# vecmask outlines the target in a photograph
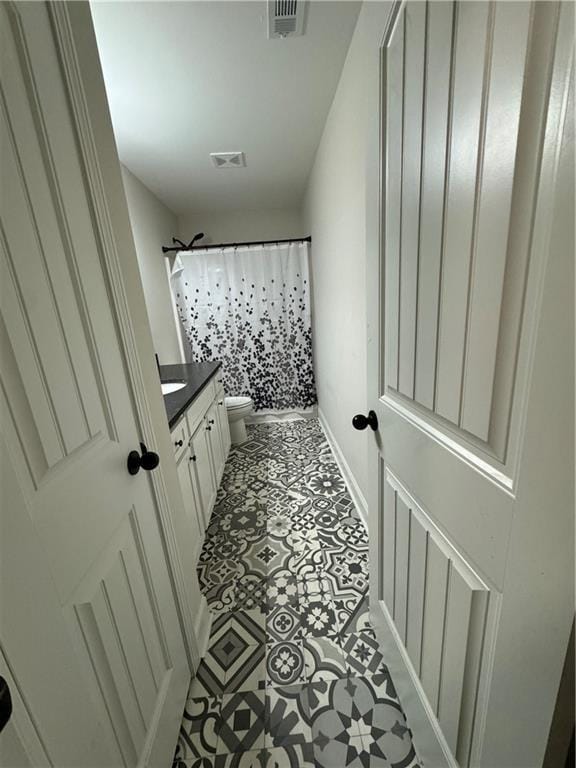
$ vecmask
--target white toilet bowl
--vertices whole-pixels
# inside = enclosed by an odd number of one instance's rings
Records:
[[[231,440],[232,444],[237,444],[245,442],[247,438],[246,429],[244,419],[252,413],[253,407],[253,400],[249,397],[226,397],[225,402],[230,429]]]

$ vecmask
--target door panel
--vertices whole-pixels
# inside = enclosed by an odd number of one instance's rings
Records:
[[[416,307],[418,263],[418,227],[414,225],[419,216],[419,202],[418,193],[421,171],[422,115],[422,89],[424,69],[425,41],[425,5],[417,3],[406,8],[403,32],[403,92],[401,100],[402,120],[402,151],[400,208],[401,212],[400,233],[400,245],[401,261],[399,267],[399,321],[398,390],[407,397],[414,398],[414,372],[416,325]]]
[[[395,32],[388,42],[386,61],[386,78],[384,85],[387,141],[382,150],[386,167],[386,193],[384,197],[387,247],[392,255],[385,262],[386,322],[383,337],[386,343],[385,355],[386,363],[380,374],[385,373],[387,387],[392,390],[398,390],[399,336],[399,306],[400,260],[402,172],[403,115],[404,65],[404,38],[405,14],[399,14],[395,27]]]
[[[108,547],[105,563],[98,561],[84,579],[65,609],[80,629],[99,689],[103,692],[107,709],[112,715],[115,735],[127,765],[136,764],[151,727],[159,715],[169,688],[173,665],[145,555],[136,510],[132,509]]]
[[[516,326],[517,307],[511,316],[503,304],[503,286],[507,261],[513,261],[515,254],[506,250],[514,213],[512,191],[517,165],[521,99],[532,13],[527,3],[466,3],[455,5],[448,3],[408,4],[399,19],[388,46],[387,61],[388,134],[387,217],[388,258],[386,272],[389,294],[386,318],[388,357],[386,388],[392,396],[399,395],[452,425],[456,435],[504,461],[503,423],[493,423],[492,413],[499,412],[499,420],[510,420],[510,408],[499,408],[493,388],[498,366],[508,369],[515,364],[514,351],[497,356],[508,321]],[[530,226],[527,221],[514,221],[514,226]],[[506,323],[499,322],[503,311],[507,312]],[[396,113],[404,115],[401,124]]]
[[[488,35],[491,6],[484,2],[461,3],[457,6],[451,108],[449,155],[447,159],[449,171],[446,194],[444,236],[445,240],[440,295],[435,412],[459,426],[460,395],[465,339],[468,286],[474,222],[475,196],[483,104],[485,62],[490,42]]]
[[[475,209],[475,237],[473,257],[470,269],[470,295],[466,326],[465,357],[460,409],[460,422],[462,429],[490,443],[493,450],[498,450],[489,438],[499,332],[500,314],[503,309],[503,285],[507,259],[506,249],[509,232],[512,228],[513,183],[517,165],[516,155],[521,139],[519,132],[521,110],[516,107],[521,101],[532,12],[528,4],[495,3],[494,12],[488,94],[484,94],[482,137],[482,156],[479,162]],[[504,367],[508,364],[502,360],[498,363]],[[492,82],[498,87],[489,87]]]
[[[0,739],[0,765],[12,768],[48,768],[50,763],[43,745],[29,711],[20,693],[18,683],[11,673],[8,663],[0,648],[0,668],[9,690],[12,704],[12,714],[10,719],[3,729]]]
[[[64,682],[63,663],[76,671],[59,714],[69,724],[75,719],[69,708],[78,707],[77,723],[64,738],[54,724],[51,711],[58,684],[24,687],[53,765],[134,765],[161,754],[169,759],[187,685],[189,671],[151,486],[144,471],[130,477],[125,464],[129,451],[139,447],[139,428],[112,303],[101,238],[85,178],[85,158],[81,155],[53,33],[52,11],[45,4],[1,4],[2,65],[0,69],[0,133],[2,145],[2,204],[0,212],[0,312],[2,428],[19,487],[1,502],[15,506],[20,520],[2,540],[2,558],[6,549],[21,552],[25,520],[43,553],[39,578],[53,594],[46,625],[66,630],[69,646],[45,642],[40,656],[32,657],[21,638],[31,627],[19,616],[8,632],[2,622],[2,645],[15,670],[43,665]],[[4,594],[14,579],[3,579],[2,605],[24,597],[16,582],[16,596]]]
[[[9,683],[14,703],[13,726],[18,729],[22,744],[33,765],[90,766],[111,766],[117,764],[120,756],[86,687],[80,683],[85,672],[74,645],[74,637],[68,630],[67,623],[51,579],[47,558],[30,516],[22,486],[22,473],[26,470],[23,454],[18,455],[18,439],[10,419],[3,422],[0,438],[1,522],[0,552],[0,629],[2,673]],[[0,406],[3,417],[9,411],[0,388]],[[11,760],[14,756],[0,733],[0,743]],[[58,706],[54,705],[56,691]]]
[[[421,254],[425,243],[425,257],[418,261],[418,291],[415,371],[415,401],[431,411],[434,407],[436,357],[442,250],[442,231],[449,107],[449,98],[451,78],[451,48],[453,25],[454,5],[450,2],[435,2],[426,6],[426,76],[423,99],[423,147],[422,168],[419,219],[419,245]]]
[[[383,539],[389,543],[380,566],[383,576],[381,583],[389,588],[381,597],[422,683],[430,704],[438,719],[451,749],[459,756],[466,756],[470,748],[470,719],[474,713],[463,702],[476,702],[478,697],[478,671],[482,644],[491,640],[487,635],[487,609],[490,589],[436,527],[428,514],[415,501],[392,473],[384,468],[386,491],[383,508]],[[393,587],[387,584],[386,575],[392,567],[394,571]]]
[[[51,101],[51,111],[66,113],[67,105],[62,87],[52,89],[51,98],[41,92],[30,71],[23,68],[14,42],[8,37],[2,85],[3,177],[3,222],[2,255],[3,284],[11,289],[4,296],[7,305],[4,317],[8,333],[21,358],[22,384],[33,409],[42,445],[49,451],[48,468],[102,432],[114,440],[116,432],[102,376],[101,344],[115,339],[113,320],[104,313],[95,327],[89,316],[103,300],[108,307],[109,300],[99,267],[98,251],[84,194],[81,170],[74,152],[75,141],[72,127],[69,121],[58,119],[56,132],[45,111],[47,101]],[[121,363],[116,344],[112,344],[106,363],[109,369]],[[62,164],[53,144],[56,138],[70,158]],[[8,31],[10,21],[4,11],[3,26]],[[12,14],[16,27],[20,16]],[[45,55],[53,58],[55,54],[45,50]],[[76,248],[79,241],[84,245],[81,251]]]
[[[33,768],[34,764],[31,761],[22,742],[19,738],[13,724],[9,723],[3,732],[0,744],[0,759],[3,765],[11,766],[9,768]]]
[[[542,554],[553,541],[564,566],[573,559],[573,457],[567,462],[559,445],[573,445],[573,400],[560,385],[560,369],[572,383],[573,329],[568,322],[537,360],[534,351],[541,321],[560,327],[562,310],[573,319],[573,290],[563,310],[543,295],[544,276],[563,269],[565,284],[573,286],[573,233],[566,223],[560,233],[552,228],[552,215],[561,200],[574,194],[559,174],[559,148],[574,141],[569,104],[573,50],[573,5],[566,3],[508,2],[408,2],[398,3],[382,47],[382,87],[380,243],[369,273],[371,302],[370,369],[370,401],[377,413],[371,504],[372,608],[389,629],[398,653],[399,685],[404,687],[417,750],[420,724],[424,749],[422,760],[436,766],[536,767],[546,741],[546,722],[555,693],[552,673],[531,688],[533,698],[546,691],[546,714],[523,695],[535,667],[551,670],[556,663],[537,617],[550,609],[557,626],[569,632],[573,603],[567,573],[559,574]],[[550,403],[536,399],[530,384],[540,373],[557,393],[569,421],[551,421]],[[525,437],[528,420],[538,422],[547,451]],[[535,497],[559,499],[548,515]],[[564,249],[549,260],[553,232]],[[551,598],[554,585],[561,589],[562,601]],[[515,738],[506,730],[513,722]]]

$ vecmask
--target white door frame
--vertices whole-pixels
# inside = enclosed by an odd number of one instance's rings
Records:
[[[63,78],[69,97],[93,215],[97,223],[96,229],[102,236],[101,249],[104,270],[109,281],[112,311],[118,325],[119,337],[143,442],[167,458],[173,455],[166,416],[160,390],[129,217],[89,7],[87,2],[47,3],[61,60]],[[182,560],[182,533],[176,530],[179,515],[184,520],[183,503],[175,468],[162,461],[159,469],[150,475],[157,514],[189,662],[193,670],[197,668],[209,635],[209,616],[206,602],[196,582],[186,578]]]

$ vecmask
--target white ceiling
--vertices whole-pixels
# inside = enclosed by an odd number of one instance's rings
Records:
[[[208,2],[92,2],[92,10],[110,106],[121,161],[175,213],[299,206],[360,8],[358,2],[324,0],[308,3],[305,36],[278,40],[267,39],[266,0],[212,0]],[[210,152],[245,151],[246,169],[214,169]]]

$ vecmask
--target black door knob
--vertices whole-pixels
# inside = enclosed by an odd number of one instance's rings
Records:
[[[136,451],[131,451],[128,456],[127,463],[128,470],[130,475],[136,475],[141,468],[148,471],[155,469],[159,464],[159,458],[158,454],[148,450],[144,444],[140,442],[141,455]]]
[[[362,414],[358,414],[353,417],[352,422],[353,427],[358,430],[363,430],[369,425],[374,432],[378,429],[378,420],[375,411],[370,410],[367,417]]]
[[[12,702],[11,695],[8,684],[4,678],[0,676],[0,732],[2,731],[12,715]]]

